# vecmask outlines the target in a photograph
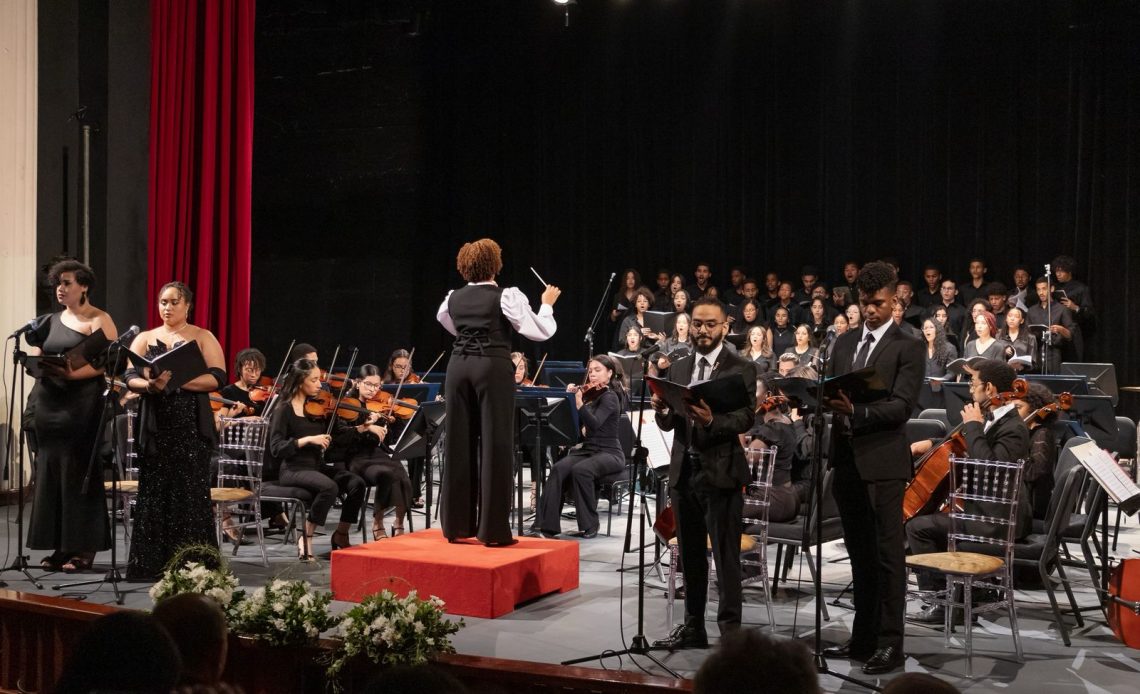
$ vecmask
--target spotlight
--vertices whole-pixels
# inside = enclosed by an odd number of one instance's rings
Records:
[[[565,18],[564,27],[568,28],[570,24],[570,5],[578,5],[577,0],[553,0],[554,4],[564,7],[564,14]]]

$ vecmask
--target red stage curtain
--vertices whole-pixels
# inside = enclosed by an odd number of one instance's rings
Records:
[[[229,359],[248,344],[251,249],[251,179],[252,175],[255,0],[152,0],[152,32],[148,234],[149,242],[148,293],[155,304],[159,287],[172,280],[184,281],[195,294],[191,322],[214,331]]]

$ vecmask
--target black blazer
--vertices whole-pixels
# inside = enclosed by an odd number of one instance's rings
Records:
[[[685,413],[669,412],[666,416],[656,412],[657,425],[663,430],[674,430],[674,436],[669,469],[669,486],[675,489],[691,471],[683,474],[683,463],[691,432],[693,446],[701,455],[701,471],[687,482],[690,486],[700,478],[707,486],[725,489],[740,488],[747,484],[750,475],[738,435],[750,430],[754,421],[756,378],[756,365],[725,348],[721,351],[713,367],[711,378],[720,378],[736,374],[743,380],[749,395],[749,406],[726,413],[713,413],[713,422],[707,427],[694,423],[690,429]],[[695,353],[672,365],[669,374],[671,382],[688,385],[700,353]]]
[[[868,366],[874,366],[889,392],[887,397],[869,404],[854,404],[855,411],[849,419],[850,436],[838,435],[833,437],[834,446],[833,465],[855,464],[863,480],[909,479],[912,472],[911,456],[905,433],[905,424],[914,408],[924,379],[925,367],[925,349],[920,339],[907,335],[892,323],[870,355]],[[850,372],[864,330],[860,329],[845,333],[835,340],[828,371],[829,375],[842,375]]]
[[[1013,410],[992,424],[988,431],[984,431],[984,424],[976,422],[968,422],[963,424],[962,432],[967,442],[967,455],[972,458],[1008,462],[1015,462],[1028,458],[1030,453],[1030,433],[1026,425],[1018,415],[1017,411]],[[1023,480],[1015,536],[1019,539],[1024,537],[1031,529],[1033,510],[1032,500],[1029,496],[1025,480]],[[1007,511],[1001,507],[991,508],[986,503],[979,503],[982,512],[992,514],[1003,514]]]

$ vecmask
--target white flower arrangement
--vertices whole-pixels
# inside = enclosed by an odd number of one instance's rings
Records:
[[[290,581],[277,579],[256,590],[236,605],[231,623],[232,631],[253,637],[273,645],[300,645],[313,642],[323,632],[335,627],[340,619],[330,613],[329,606],[333,595],[329,592],[314,592],[311,584],[306,581]]]
[[[418,665],[437,654],[455,652],[449,637],[465,625],[463,621],[451,622],[444,618],[444,601],[434,595],[426,600],[420,599],[414,589],[400,599],[391,590],[386,590],[369,595],[342,616],[340,627],[341,645],[327,671],[328,676],[334,680],[346,664],[355,657],[362,656],[374,664],[395,665]]]
[[[208,596],[215,599],[230,619],[236,605],[240,603],[245,593],[239,590],[239,579],[224,565],[217,569],[210,569],[201,562],[189,561],[179,566],[168,566],[160,580],[149,589],[150,598],[157,603],[163,599],[184,593],[194,593]]]

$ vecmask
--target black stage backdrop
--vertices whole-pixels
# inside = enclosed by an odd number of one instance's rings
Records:
[[[832,282],[846,258],[896,257],[905,277],[918,281],[923,263],[939,262],[947,275],[963,279],[971,255],[988,258],[992,278],[1009,283],[1014,264],[1029,263],[1037,275],[1058,252],[1077,257],[1077,277],[1090,283],[1102,317],[1091,355],[1118,363],[1121,384],[1140,384],[1140,365],[1128,358],[1139,348],[1140,252],[1134,232],[1140,207],[1140,13],[1136,2],[977,2],[623,1],[581,0],[568,11],[546,0],[348,4],[307,0],[259,4],[254,209],[253,340],[277,362],[291,338],[316,342],[324,360],[336,343],[360,345],[362,361],[380,361],[395,346],[416,346],[421,369],[448,343],[433,314],[445,291],[459,283],[453,259],[461,242],[488,234],[504,245],[503,283],[518,285],[536,299],[540,289],[528,265],[565,291],[556,309],[560,332],[547,346],[553,358],[584,357],[583,335],[609,274],[631,265],[649,277],[661,265],[690,274],[697,259],[708,259],[719,285],[734,263],[797,277],[801,264],[815,263]],[[1123,400],[1134,417],[1140,397]]]

